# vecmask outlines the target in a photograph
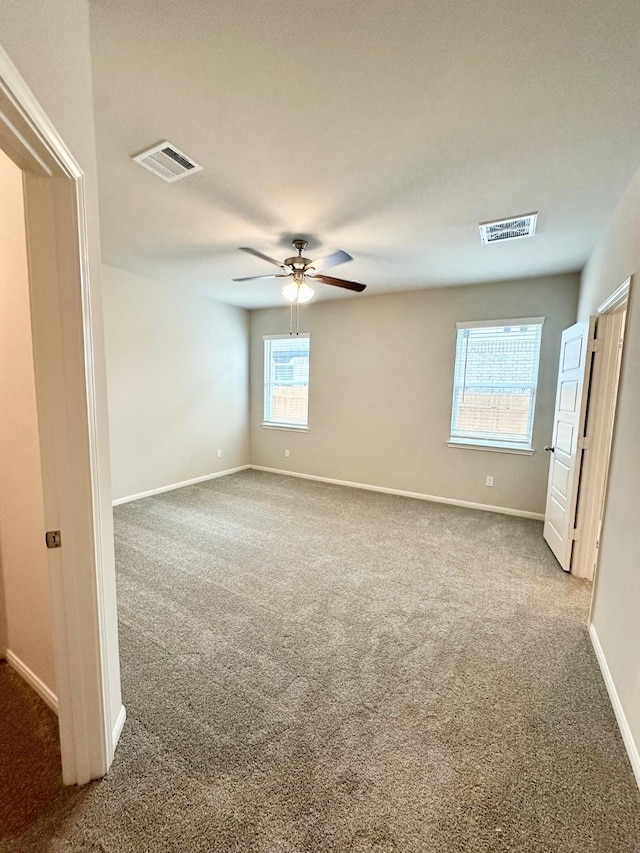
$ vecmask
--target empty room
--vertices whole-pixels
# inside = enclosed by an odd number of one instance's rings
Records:
[[[7,0],[0,10],[0,621],[0,849],[10,851],[238,851],[637,853],[640,843],[640,601],[638,502],[640,498],[640,153],[640,9],[629,0],[561,4],[307,3],[106,2]]]

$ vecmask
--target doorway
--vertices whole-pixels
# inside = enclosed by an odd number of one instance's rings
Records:
[[[100,330],[94,316],[94,290],[89,277],[88,244],[83,173],[6,53],[0,47],[0,147],[22,174],[24,198],[33,365],[42,485],[43,520],[40,543],[48,531],[57,534],[62,546],[45,551],[51,594],[51,616],[63,779],[66,784],[82,784],[107,773],[125,717],[120,691],[107,448],[99,443],[100,403],[104,390],[98,387],[96,378],[104,358],[93,340]]]
[[[56,713],[57,705],[49,567],[42,532],[45,528],[39,432],[33,361],[26,237],[24,225],[24,207],[21,172],[4,153],[0,151],[0,237],[2,241],[0,260],[0,447],[0,565],[4,604],[2,639],[0,653]]]
[[[614,431],[615,415],[624,342],[628,302],[632,279],[628,279],[599,307],[596,319],[596,347],[593,360],[586,423],[586,448],[581,475],[576,518],[577,538],[571,564],[571,573],[593,581],[596,570],[601,526],[604,513],[609,462]]]
[[[552,443],[544,449],[551,453],[544,530],[544,537],[564,571],[593,581],[597,560],[600,531],[604,511],[609,460],[613,437],[616,405],[623,347],[627,306],[631,282],[629,278],[599,307],[597,316],[577,323],[563,332],[560,358]]]

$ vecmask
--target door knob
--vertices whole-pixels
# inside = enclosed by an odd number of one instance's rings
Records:
[[[545,446],[544,450],[548,452],[554,452],[555,448],[552,446],[546,445],[548,446]]]

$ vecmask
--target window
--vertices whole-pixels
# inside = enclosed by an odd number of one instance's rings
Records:
[[[457,323],[456,349],[450,444],[483,446],[515,450],[531,451],[531,446],[543,318]]]
[[[269,425],[296,428],[308,428],[308,394],[310,338],[309,333],[293,336],[264,336],[264,425]]]

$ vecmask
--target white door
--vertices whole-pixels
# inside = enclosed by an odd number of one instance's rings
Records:
[[[595,318],[576,324],[563,332],[560,355],[556,401],[551,445],[546,448],[550,453],[550,463],[544,529],[544,537],[563,569],[569,572],[574,535],[575,517],[582,455],[585,420],[595,322]]]

